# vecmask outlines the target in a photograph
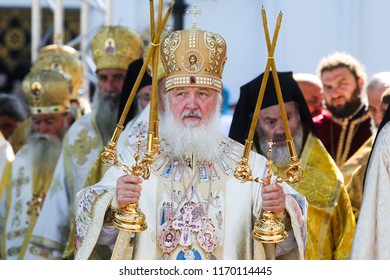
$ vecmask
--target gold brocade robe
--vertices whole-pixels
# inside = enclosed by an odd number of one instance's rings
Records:
[[[363,181],[369,155],[370,155],[374,138],[372,135],[362,146],[340,169],[344,177],[344,182],[348,192],[351,202],[356,222],[358,219],[361,205],[362,201],[363,189]]]
[[[326,150],[321,141],[310,133],[307,138],[301,156],[301,166],[304,171],[304,179],[302,182],[292,185],[297,191],[305,196],[309,205],[308,210],[307,233],[306,250],[305,259],[314,260],[348,259],[350,254],[355,228],[355,221],[349,197],[346,189],[343,183],[342,175],[335,163]],[[281,175],[283,171],[278,169],[274,166],[274,170],[275,175]]]

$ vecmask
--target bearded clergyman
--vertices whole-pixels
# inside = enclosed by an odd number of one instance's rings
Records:
[[[289,126],[296,150],[296,153],[300,159],[300,164],[304,171],[303,180],[290,185],[297,191],[305,196],[308,202],[307,237],[305,259],[323,260],[334,259],[348,259],[350,252],[355,227],[355,223],[351,203],[340,171],[320,140],[310,112],[298,83],[294,80],[292,72],[277,72]],[[282,175],[289,167],[291,157],[287,143],[283,119],[277,97],[275,83],[272,75],[270,73],[268,80],[259,116],[257,128],[255,135],[255,147],[260,154],[267,155],[268,151],[267,139],[273,139],[273,171],[275,175]],[[240,97],[233,117],[232,128],[230,132],[231,137],[238,141],[242,141],[237,129],[239,123],[244,131],[250,127],[249,116],[253,115],[254,105],[265,73],[263,73],[241,87]]]
[[[7,182],[3,191],[0,211],[1,221],[0,237],[1,243],[0,249],[1,259],[51,259],[56,258],[54,246],[45,242],[41,239],[33,239],[32,233],[41,217],[40,212],[43,205],[52,180],[55,166],[61,151],[62,139],[72,120],[70,105],[70,100],[72,89],[72,79],[66,72],[60,72],[52,70],[38,70],[23,81],[23,89],[29,104],[31,119],[31,123],[26,143],[17,153],[10,172],[4,174]],[[50,222],[46,220],[43,225]]]
[[[164,111],[160,113],[160,143],[156,157],[150,167],[150,177],[143,179],[136,174],[128,174],[121,167],[113,166],[107,171],[101,181],[84,189],[78,193],[75,246],[77,259],[90,259],[98,247],[104,245],[110,247],[109,256],[114,250],[113,259],[123,249],[133,252],[122,259],[147,260],[161,259],[168,260],[261,259],[303,259],[305,249],[306,215],[307,208],[306,199],[284,182],[276,182],[274,177],[267,180],[266,158],[254,152],[250,153],[249,164],[255,178],[264,178],[264,185],[251,180],[242,182],[235,177],[234,171],[239,163],[244,150],[242,145],[220,133],[220,113],[222,101],[222,74],[226,59],[227,46],[223,37],[216,33],[199,29],[195,25],[191,29],[172,32],[161,41],[160,54],[166,75],[164,101]],[[121,247],[122,233],[113,224],[112,215],[130,203],[138,203],[146,217],[148,225],[143,231],[136,233],[125,248]],[[282,241],[268,246],[250,237],[254,223],[264,211],[272,211],[284,223],[288,237]],[[139,155],[145,155],[147,138],[141,140],[120,151],[118,157],[122,165],[132,167]],[[197,68],[186,67],[191,57],[196,59]]]

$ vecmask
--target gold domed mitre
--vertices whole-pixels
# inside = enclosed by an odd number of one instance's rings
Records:
[[[193,27],[191,29],[176,31],[171,33],[163,39],[160,49],[161,58],[166,74],[166,91],[176,87],[191,86],[212,88],[220,92],[222,91],[222,76],[225,63],[227,59],[226,55],[227,47],[226,43],[223,37],[218,34]]]
[[[78,100],[79,92],[83,82],[84,69],[77,50],[69,46],[56,44],[52,44],[44,47],[40,49],[37,60],[33,64],[31,68],[31,72],[35,72],[39,70],[54,70],[67,72],[72,78],[73,85],[73,89],[71,99],[74,100]]]
[[[72,90],[72,81],[70,75],[65,72],[59,72],[55,70],[38,70],[38,71],[27,74],[23,80],[22,87],[30,108],[31,114],[36,115],[43,114],[62,113],[69,112],[70,108],[70,101]]]
[[[116,69],[127,70],[129,64],[135,60],[141,57],[143,48],[143,42],[139,34],[129,28],[122,26],[105,26],[95,35],[92,44],[92,51],[93,59],[96,65],[96,71],[103,69]]]

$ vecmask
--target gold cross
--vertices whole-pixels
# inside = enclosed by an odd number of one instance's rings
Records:
[[[272,167],[273,163],[272,158],[272,148],[275,143],[271,138],[270,141],[266,142],[266,143],[268,146],[268,151],[269,153],[267,162],[266,167],[267,165],[267,178],[270,180],[272,177]]]
[[[195,28],[196,28],[196,16],[203,14],[203,11],[197,9],[197,5],[195,4],[193,4],[192,9],[188,10],[186,13],[191,15],[192,17],[193,22],[192,23],[192,27]]]
[[[93,137],[88,136],[88,130],[84,129],[79,132],[78,137],[74,143],[74,144],[69,146],[69,154],[77,158],[77,164],[82,165],[83,165],[87,162],[88,158],[88,154],[94,149],[98,148],[99,141],[97,137],[91,138]]]

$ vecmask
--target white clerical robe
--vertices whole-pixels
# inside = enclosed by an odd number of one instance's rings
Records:
[[[40,216],[42,217],[35,228],[33,234],[33,238],[39,240],[43,243],[51,245],[55,248],[60,249],[59,258],[62,257],[69,234],[74,215],[74,200],[75,194],[83,188],[89,174],[91,168],[103,150],[103,145],[100,133],[95,120],[95,111],[83,116],[73,123],[64,136],[62,150],[55,169],[51,187],[42,208]],[[55,246],[62,243],[61,247]]]
[[[234,177],[233,172],[243,153],[243,146],[230,138],[221,138],[218,153],[213,160],[204,165],[196,161],[184,165],[184,171],[178,171],[177,165],[164,150],[164,141],[160,147],[162,151],[152,165],[150,178],[144,181],[139,206],[146,216],[148,227],[144,232],[136,233],[133,254],[133,259],[182,259],[186,258],[205,259],[245,259],[266,258],[264,247],[261,243],[252,241],[251,234],[254,221],[258,217],[261,210],[261,188],[258,183],[250,182],[241,183]],[[111,167],[98,184],[84,189],[78,193],[76,224],[76,259],[89,259],[98,240],[109,239],[99,235],[106,232],[113,232],[113,243],[117,233],[112,227],[103,224],[106,212],[109,207],[116,207],[115,190],[117,179],[124,174],[121,168]],[[276,246],[276,257],[287,256],[298,259],[304,259],[307,205],[305,198],[283,182],[284,189],[287,194],[286,209],[291,220],[291,228],[289,232],[289,244],[294,243],[293,247],[285,246],[285,240]],[[264,178],[266,174],[266,158],[252,152],[249,164],[254,177]],[[135,144],[121,152],[122,163],[128,166],[134,164]],[[169,232],[174,233],[176,242],[181,241],[168,253],[163,252],[159,244],[164,243],[165,248],[171,246],[171,240],[166,240],[165,235]],[[207,232],[212,234],[212,245],[206,246]],[[185,177],[185,173],[194,176],[192,181]],[[193,207],[193,212],[187,210],[186,205]],[[141,156],[145,150],[145,142],[143,142]],[[112,241],[100,244],[112,246]],[[186,227],[184,221],[188,222]]]
[[[84,188],[87,177],[92,167],[96,161],[100,159],[100,155],[103,150],[103,145],[100,134],[95,121],[95,113],[93,112],[82,117],[71,126],[64,139],[62,151],[55,170],[53,180],[40,214],[42,218],[38,221],[33,233],[33,237],[47,244],[52,244],[56,246],[51,249],[59,248],[63,252],[58,252],[59,256],[64,252],[64,246],[58,248],[57,244],[66,244],[68,240],[69,234],[73,234],[71,227],[74,222],[73,210],[77,192]],[[118,148],[128,146],[130,142],[138,140],[134,137],[139,133],[146,135],[149,111],[145,109],[135,121],[129,122],[118,140]]]
[[[367,167],[364,183],[364,189],[362,203],[359,217],[352,246],[351,259],[367,259],[365,260],[379,259],[390,260],[390,240],[389,235],[390,225],[390,221],[389,217],[390,213],[390,122],[388,122],[381,130],[377,136]]]
[[[3,190],[5,183],[5,179],[3,181],[2,178],[5,178],[7,177],[2,175],[4,174],[8,172],[9,172],[11,164],[15,157],[13,149],[10,143],[8,142],[0,131],[0,198],[1,198]]]
[[[2,224],[0,236],[1,244],[1,252],[2,258],[9,259],[49,259],[58,257],[58,255],[48,247],[33,238],[32,233],[37,223],[42,217],[39,216],[41,204],[44,199],[52,177],[52,173],[42,174],[34,174],[34,168],[32,158],[32,148],[29,144],[25,144],[18,152],[12,164],[12,170],[3,193],[0,210]],[[27,249],[29,243],[32,245]],[[56,245],[61,247],[61,244]]]

